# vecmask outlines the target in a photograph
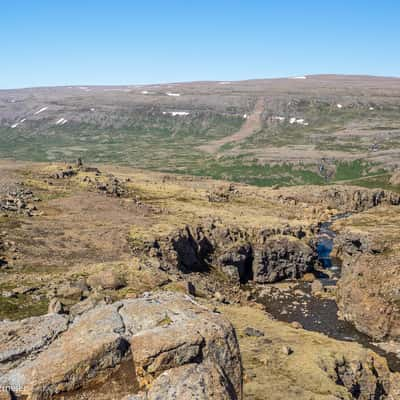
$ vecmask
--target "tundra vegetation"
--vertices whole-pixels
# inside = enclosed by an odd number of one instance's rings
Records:
[[[314,76],[299,80],[262,80],[223,84],[209,82],[139,87],[46,88],[0,91],[0,343],[0,389],[0,398],[35,399],[208,399],[391,400],[400,398],[400,257],[399,226],[400,185],[398,165],[400,147],[399,80],[390,78]],[[327,259],[335,268],[327,268],[320,254],[321,243],[328,243]]]

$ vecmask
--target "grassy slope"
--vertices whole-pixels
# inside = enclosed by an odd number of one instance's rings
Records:
[[[238,87],[226,93],[220,87],[208,89],[185,88],[191,92],[175,100],[159,94],[154,97],[139,97],[129,94],[125,99],[119,94],[111,98],[102,92],[91,97],[60,95],[47,111],[35,117],[31,114],[47,99],[46,95],[39,100],[31,96],[22,97],[18,106],[11,105],[4,98],[1,107],[5,112],[19,106],[9,120],[0,120],[0,158],[10,157],[17,159],[37,161],[55,161],[72,160],[81,157],[88,162],[110,163],[163,171],[184,173],[243,182],[260,186],[308,184],[324,184],[327,180],[319,171],[322,154],[327,154],[330,181],[350,181],[370,186],[385,184],[381,168],[386,163],[380,159],[381,166],[364,161],[377,153],[371,153],[371,147],[377,144],[380,152],[400,149],[400,109],[395,92],[374,92],[374,96],[362,92],[342,91],[339,96],[334,89],[305,89],[292,90],[293,81],[286,88],[264,89]],[[265,98],[261,129],[242,141],[225,144],[215,156],[202,151],[197,147],[238,132],[244,121],[243,114],[251,112],[256,99]],[[164,111],[189,110],[189,115],[172,117]],[[288,123],[291,117],[303,118],[308,126]],[[62,115],[68,117],[68,124],[55,127],[55,121]],[[13,130],[10,125],[26,115],[28,120]],[[294,152],[305,159],[289,163]],[[275,148],[282,155],[270,159]],[[276,116],[285,117],[284,123],[272,119]],[[96,113],[91,113],[87,110],[96,103]],[[378,176],[368,181],[364,178]],[[342,109],[336,106],[343,102]]]

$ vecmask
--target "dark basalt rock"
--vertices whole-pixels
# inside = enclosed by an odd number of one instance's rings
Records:
[[[245,283],[252,280],[262,283],[270,283],[285,279],[298,279],[304,274],[313,270],[313,266],[317,261],[316,251],[302,239],[306,235],[302,228],[285,227],[278,230],[247,231],[232,227],[218,227],[212,224],[208,227],[199,226],[194,229],[188,226],[163,239],[155,240],[153,244],[147,251],[150,256],[158,258],[161,270],[173,272],[177,270],[185,273],[198,272],[208,272],[211,266],[218,268],[229,278],[235,282]]]
[[[252,267],[253,259],[253,251],[252,247],[249,243],[245,243],[247,244],[237,246],[230,249],[218,257],[217,261],[223,272],[233,279],[242,283],[246,283],[248,281],[253,279],[253,271]]]
[[[298,240],[289,240],[286,238],[281,238],[277,239],[272,239],[267,242],[264,247],[257,249],[254,253],[254,278],[257,283],[270,283],[279,281],[285,279],[296,279],[300,278],[306,273],[311,272],[316,261],[316,256],[312,249]]]

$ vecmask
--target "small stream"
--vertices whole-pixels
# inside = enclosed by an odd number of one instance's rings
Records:
[[[293,285],[272,286],[260,288],[260,296],[258,300],[265,306],[266,311],[278,320],[288,322],[298,321],[307,330],[319,332],[338,340],[356,342],[374,351],[387,359],[389,367],[392,371],[400,371],[400,359],[396,354],[386,352],[373,344],[373,340],[368,336],[358,331],[350,322],[339,320],[337,315],[338,307],[334,300],[317,297],[311,294],[311,284],[304,282],[293,282]],[[330,228],[334,220],[348,217],[349,213],[336,216],[330,221],[321,224],[318,236],[317,249],[319,259],[323,268],[322,272],[318,278],[327,289],[335,285],[341,274],[341,261],[331,256],[335,234]]]

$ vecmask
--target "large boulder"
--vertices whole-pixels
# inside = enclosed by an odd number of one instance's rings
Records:
[[[11,322],[5,321],[1,327],[4,337],[15,331],[13,339],[0,347],[0,386],[13,388],[15,397],[40,400],[65,395],[72,399],[81,399],[82,391],[92,389],[89,398],[116,399],[114,387],[118,369],[128,369],[128,382],[125,374],[118,382],[118,398],[129,395],[133,398],[166,399],[175,399],[177,394],[188,396],[179,398],[242,399],[242,369],[239,349],[234,331],[230,323],[219,315],[200,306],[187,296],[169,292],[163,292],[136,299],[126,300],[109,305],[98,306],[80,315],[68,325],[64,316],[53,314],[33,320]],[[26,327],[35,324],[35,336],[30,337]],[[97,395],[94,389],[100,382],[104,383]],[[60,327],[57,332],[53,326],[56,318]],[[141,392],[135,394],[133,388],[140,388]],[[107,380],[114,383],[107,389]],[[184,390],[189,381],[191,390]]]

